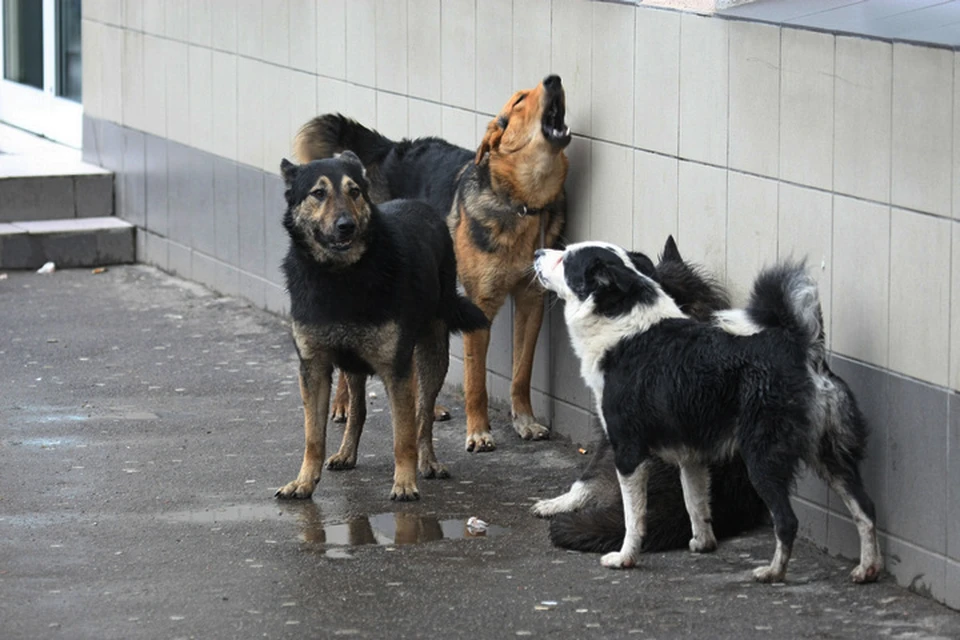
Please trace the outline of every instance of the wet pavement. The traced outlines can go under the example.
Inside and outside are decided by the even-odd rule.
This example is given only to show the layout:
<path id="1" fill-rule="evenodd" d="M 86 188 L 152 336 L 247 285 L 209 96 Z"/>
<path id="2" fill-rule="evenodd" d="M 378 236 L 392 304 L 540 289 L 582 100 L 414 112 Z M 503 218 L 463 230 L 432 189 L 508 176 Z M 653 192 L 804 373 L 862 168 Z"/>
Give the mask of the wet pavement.
<path id="1" fill-rule="evenodd" d="M 48 276 L 12 272 L 0 284 L 0 638 L 191 638 L 408 637 L 719 638 L 960 637 L 960 614 L 884 581 L 860 588 L 847 582 L 851 562 L 827 557 L 807 543 L 798 544 L 786 585 L 754 585 L 748 572 L 773 552 L 770 530 L 722 543 L 717 553 L 700 556 L 681 551 L 644 556 L 639 569 L 621 572 L 600 568 L 598 556 L 563 552 L 549 546 L 546 524 L 527 514 L 532 500 L 565 491 L 584 459 L 569 442 L 519 442 L 502 409 L 492 412 L 499 449 L 485 454 L 465 454 L 462 404 L 452 391 L 443 395 L 455 418 L 437 426 L 437 452 L 454 476 L 448 480 L 421 480 L 422 500 L 399 505 L 388 501 L 392 469 L 389 417 L 382 385 L 373 384 L 357 470 L 326 473 L 312 502 L 276 502 L 274 489 L 295 476 L 303 449 L 295 351 L 283 320 L 145 267 L 131 265 L 93 276 L 88 270 L 64 271 Z M 466 523 L 472 516 L 494 525 L 482 536 Z M 334 450 L 343 428 L 336 424 L 329 435 L 328 450 Z"/>

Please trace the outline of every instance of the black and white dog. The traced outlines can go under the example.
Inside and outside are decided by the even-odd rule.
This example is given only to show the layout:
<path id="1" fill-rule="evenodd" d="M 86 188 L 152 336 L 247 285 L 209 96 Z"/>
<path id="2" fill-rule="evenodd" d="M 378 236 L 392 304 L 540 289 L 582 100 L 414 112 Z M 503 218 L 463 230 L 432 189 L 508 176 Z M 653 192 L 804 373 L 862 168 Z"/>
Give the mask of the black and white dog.
<path id="1" fill-rule="evenodd" d="M 592 242 L 569 245 L 564 251 L 538 250 L 534 268 L 543 285 L 565 300 L 565 317 L 573 347 L 581 360 L 581 374 L 594 393 L 601 422 L 613 448 L 625 514 L 626 532 L 622 548 L 601 557 L 604 567 L 629 568 L 637 562 L 644 536 L 649 466 L 653 455 L 678 465 L 693 533 L 690 550 L 707 551 L 716 547 L 710 512 L 708 463 L 728 458 L 740 451 L 752 483 L 772 514 L 778 546 L 771 564 L 754 570 L 756 580 L 770 582 L 783 580 L 799 524 L 788 499 L 801 461 L 823 476 L 842 499 L 857 523 L 861 547 L 860 563 L 850 574 L 856 583 L 876 580 L 882 567 L 876 533 L 873 503 L 865 492 L 859 470 L 866 443 L 867 425 L 848 386 L 827 367 L 817 286 L 802 264 L 785 263 L 766 270 L 756 279 L 747 309 L 717 312 L 713 324 L 691 320 L 654 280 L 643 274 L 635 262 L 642 257 L 611 244 Z"/>

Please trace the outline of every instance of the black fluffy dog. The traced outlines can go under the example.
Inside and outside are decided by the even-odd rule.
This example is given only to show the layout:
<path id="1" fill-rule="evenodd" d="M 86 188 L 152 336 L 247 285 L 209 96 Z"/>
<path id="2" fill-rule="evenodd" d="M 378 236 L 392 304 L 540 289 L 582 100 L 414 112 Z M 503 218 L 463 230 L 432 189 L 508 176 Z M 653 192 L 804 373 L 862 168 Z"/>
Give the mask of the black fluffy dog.
<path id="1" fill-rule="evenodd" d="M 532 510 L 538 517 L 550 517 L 550 539 L 558 547 L 589 552 L 610 552 L 622 547 L 625 531 L 624 515 L 612 448 L 606 437 L 601 436 L 591 461 L 567 493 L 552 499 L 537 501 Z M 672 236 L 667 239 L 659 261 L 655 267 L 643 254 L 632 254 L 643 272 L 658 282 L 688 316 L 703 322 L 711 321 L 715 312 L 730 308 L 729 297 L 722 286 L 696 266 L 684 261 Z M 647 530 L 642 549 L 646 552 L 686 548 L 692 535 L 690 520 L 685 508 L 679 468 L 655 458 L 651 463 L 648 483 Z M 737 535 L 762 524 L 767 518 L 767 510 L 751 484 L 741 457 L 737 455 L 730 460 L 710 465 L 713 524 L 716 535 L 721 539 Z"/>
<path id="2" fill-rule="evenodd" d="M 752 484 L 772 514 L 777 543 L 771 565 L 757 568 L 753 576 L 763 582 L 783 580 L 799 524 L 788 497 L 801 462 L 808 465 L 829 482 L 851 513 L 860 534 L 861 559 L 850 575 L 856 583 L 876 580 L 882 567 L 875 525 L 874 505 L 865 492 L 859 469 L 866 445 L 867 425 L 849 388 L 827 365 L 818 287 L 803 265 L 784 263 L 763 271 L 756 280 L 746 309 L 718 312 L 710 324 L 691 320 L 655 280 L 646 275 L 643 262 L 615 245 L 594 242 L 569 245 L 564 251 L 538 250 L 534 269 L 543 284 L 565 300 L 564 313 L 573 346 L 581 360 L 581 374 L 593 391 L 604 430 L 612 446 L 627 527 L 621 549 L 604 555 L 600 563 L 613 569 L 635 566 L 646 534 L 647 485 L 653 457 L 679 465 L 684 498 L 692 527 L 691 551 L 708 551 L 717 547 L 711 516 L 709 463 L 728 459 L 740 452 Z"/>
<path id="3" fill-rule="evenodd" d="M 340 450 L 326 462 L 329 469 L 350 469 L 356 464 L 357 448 L 366 413 L 364 388 L 367 376 L 375 374 L 383 379 L 389 396 L 394 430 L 395 469 L 391 500 L 418 500 L 417 466 L 425 477 L 447 477 L 447 469 L 436 460 L 432 442 L 433 408 L 447 371 L 450 331 L 472 331 L 488 326 L 482 311 L 456 292 L 456 255 L 443 216 L 421 201 L 395 200 L 376 207 L 370 200 L 364 166 L 357 156 L 347 150 L 338 157 L 297 165 L 284 160 L 280 166 L 286 185 L 287 209 L 283 221 L 291 240 L 283 267 L 291 302 L 293 335 L 300 360 L 300 386 L 305 416 L 305 452 L 298 478 L 276 491 L 279 498 L 308 498 L 319 480 L 325 456 L 326 427 L 334 365 L 346 374 L 351 393 L 351 408 Z"/>

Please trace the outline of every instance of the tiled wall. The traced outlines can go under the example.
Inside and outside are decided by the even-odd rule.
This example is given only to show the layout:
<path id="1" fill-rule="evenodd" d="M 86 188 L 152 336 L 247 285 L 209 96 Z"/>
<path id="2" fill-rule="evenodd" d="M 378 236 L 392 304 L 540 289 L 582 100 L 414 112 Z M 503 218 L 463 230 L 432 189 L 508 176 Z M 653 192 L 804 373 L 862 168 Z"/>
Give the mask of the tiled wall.
<path id="1" fill-rule="evenodd" d="M 684 253 L 720 274 L 741 299 L 758 267 L 779 257 L 806 255 L 819 280 L 835 365 L 856 390 L 875 428 L 864 473 L 876 501 L 890 568 L 897 579 L 960 607 L 960 279 L 960 52 L 586 0 L 245 0 L 85 0 L 84 5 L 85 156 L 117 171 L 120 214 L 141 226 L 141 259 L 282 313 L 286 304 L 278 268 L 285 242 L 281 228 L 282 186 L 276 172 L 297 127 L 315 113 L 340 110 L 394 137 L 435 134 L 472 148 L 492 116 L 516 88 L 531 86 L 551 71 L 564 77 L 572 129 L 568 239 L 608 239 L 654 254 L 672 232 Z M 593 437 L 589 395 L 580 380 L 559 313 L 551 312 L 541 336 L 534 378 L 536 411 L 574 441 Z M 804 479 L 797 492 L 805 534 L 834 553 L 855 556 L 853 527 L 838 500 L 818 480 Z M 488 378 L 494 397 L 509 397 L 511 309 L 506 307 L 495 323 Z M 455 356 L 449 380 L 460 381 L 463 366 Z"/>

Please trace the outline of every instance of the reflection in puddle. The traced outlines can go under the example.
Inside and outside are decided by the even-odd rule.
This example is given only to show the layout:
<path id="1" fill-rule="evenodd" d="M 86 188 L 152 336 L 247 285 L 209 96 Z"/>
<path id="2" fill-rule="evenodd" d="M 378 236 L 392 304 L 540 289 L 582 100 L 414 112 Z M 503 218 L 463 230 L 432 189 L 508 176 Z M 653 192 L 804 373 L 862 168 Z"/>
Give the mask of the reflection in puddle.
<path id="1" fill-rule="evenodd" d="M 475 532 L 468 529 L 466 519 L 440 519 L 433 516 L 399 512 L 388 512 L 366 517 L 360 516 L 347 518 L 345 522 L 324 523 L 319 507 L 313 501 L 299 504 L 271 505 L 239 505 L 201 511 L 180 512 L 161 515 L 162 520 L 181 523 L 215 523 L 250 522 L 296 518 L 300 528 L 299 539 L 304 542 L 339 546 L 380 545 L 405 545 L 425 543 L 445 539 L 478 538 L 496 536 L 508 531 L 505 527 L 490 524 L 484 532 Z M 350 557 L 345 551 L 326 554 L 331 557 Z"/>

